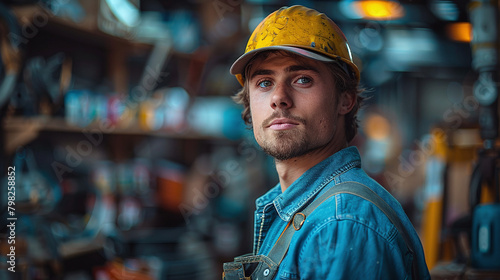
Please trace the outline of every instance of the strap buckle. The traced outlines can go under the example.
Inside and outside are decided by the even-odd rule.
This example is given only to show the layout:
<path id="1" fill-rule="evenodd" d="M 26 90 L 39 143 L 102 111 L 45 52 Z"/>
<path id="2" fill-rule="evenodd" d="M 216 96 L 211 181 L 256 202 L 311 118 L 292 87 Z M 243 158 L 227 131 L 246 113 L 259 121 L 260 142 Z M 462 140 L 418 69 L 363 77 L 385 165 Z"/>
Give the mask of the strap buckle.
<path id="1" fill-rule="evenodd" d="M 293 227 L 296 231 L 300 230 L 300 229 L 304 223 L 306 218 L 305 214 L 299 212 L 295 214 L 293 218 Z"/>

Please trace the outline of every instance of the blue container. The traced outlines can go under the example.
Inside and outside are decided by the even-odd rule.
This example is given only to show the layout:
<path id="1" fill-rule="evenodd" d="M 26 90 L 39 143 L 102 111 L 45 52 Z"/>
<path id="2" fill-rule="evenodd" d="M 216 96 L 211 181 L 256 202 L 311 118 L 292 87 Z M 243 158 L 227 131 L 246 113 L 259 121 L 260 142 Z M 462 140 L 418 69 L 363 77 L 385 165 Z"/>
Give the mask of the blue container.
<path id="1" fill-rule="evenodd" d="M 472 266 L 479 269 L 500 270 L 500 204 L 488 204 L 476 206 L 473 217 L 472 226 L 472 233 L 471 256 Z"/>

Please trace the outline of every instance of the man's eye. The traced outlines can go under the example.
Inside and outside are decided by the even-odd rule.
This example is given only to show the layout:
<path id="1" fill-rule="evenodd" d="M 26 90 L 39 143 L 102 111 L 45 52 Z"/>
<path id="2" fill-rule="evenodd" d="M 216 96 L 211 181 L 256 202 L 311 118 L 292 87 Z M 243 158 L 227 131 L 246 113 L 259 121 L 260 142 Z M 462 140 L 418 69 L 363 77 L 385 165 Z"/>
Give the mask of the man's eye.
<path id="1" fill-rule="evenodd" d="M 306 84 L 311 82 L 311 79 L 307 77 L 300 77 L 297 81 L 297 83 L 302 84 Z"/>
<path id="2" fill-rule="evenodd" d="M 260 82 L 259 81 L 258 86 L 262 88 L 269 87 L 272 85 L 271 81 L 267 80 L 265 80 Z"/>

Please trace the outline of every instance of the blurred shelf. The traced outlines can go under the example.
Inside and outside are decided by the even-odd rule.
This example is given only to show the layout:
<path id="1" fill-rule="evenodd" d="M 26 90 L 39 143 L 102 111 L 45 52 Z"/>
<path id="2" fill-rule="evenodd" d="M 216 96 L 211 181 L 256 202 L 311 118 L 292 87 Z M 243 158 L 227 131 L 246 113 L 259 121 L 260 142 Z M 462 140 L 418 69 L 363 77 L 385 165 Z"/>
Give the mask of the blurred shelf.
<path id="1" fill-rule="evenodd" d="M 55 118 L 40 116 L 31 118 L 21 117 L 9 117 L 4 119 L 3 125 L 6 135 L 6 145 L 5 149 L 7 153 L 15 151 L 18 147 L 30 142 L 36 138 L 40 132 L 45 131 L 52 132 L 75 133 L 101 133 L 104 135 L 128 135 L 149 136 L 171 138 L 175 139 L 196 140 L 205 140 L 234 141 L 222 136 L 218 136 L 202 134 L 192 131 L 186 130 L 181 132 L 161 131 L 163 130 L 153 131 L 147 131 L 141 128 L 136 124 L 125 127 L 117 126 L 112 126 L 106 127 L 101 124 L 95 123 L 82 127 L 68 123 L 64 118 Z"/>
<path id="2" fill-rule="evenodd" d="M 494 279 L 500 279 L 500 270 L 493 270 L 475 269 L 468 266 L 464 264 L 460 264 L 452 262 L 445 262 L 439 264 L 430 271 L 431 278 L 435 280 L 460 280 L 471 279 L 478 280 L 483 279 L 487 280 Z"/>
<path id="3" fill-rule="evenodd" d="M 74 257 L 80 255 L 84 255 L 96 251 L 102 250 L 105 245 L 105 236 L 102 234 L 97 234 L 96 236 L 87 238 L 82 238 L 76 239 L 59 244 L 58 251 L 62 258 L 69 258 Z"/>
<path id="4" fill-rule="evenodd" d="M 126 231 L 118 231 L 118 237 L 120 241 L 125 243 L 160 244 L 173 244 L 178 243 L 179 239 L 189 232 L 186 227 L 175 227 L 171 228 L 151 228 L 133 229 Z"/>
<path id="5" fill-rule="evenodd" d="M 132 51 L 147 50 L 151 50 L 153 45 L 128 39 L 109 34 L 100 30 L 97 25 L 97 16 L 92 17 L 84 20 L 80 23 L 75 22 L 70 19 L 65 18 L 55 15 L 49 10 L 39 5 L 32 5 L 12 6 L 11 9 L 13 13 L 18 19 L 21 26 L 24 26 L 22 35 L 27 40 L 37 35 L 41 29 L 60 35 L 77 42 L 88 43 L 98 46 L 112 49 L 119 48 L 126 48 Z"/>

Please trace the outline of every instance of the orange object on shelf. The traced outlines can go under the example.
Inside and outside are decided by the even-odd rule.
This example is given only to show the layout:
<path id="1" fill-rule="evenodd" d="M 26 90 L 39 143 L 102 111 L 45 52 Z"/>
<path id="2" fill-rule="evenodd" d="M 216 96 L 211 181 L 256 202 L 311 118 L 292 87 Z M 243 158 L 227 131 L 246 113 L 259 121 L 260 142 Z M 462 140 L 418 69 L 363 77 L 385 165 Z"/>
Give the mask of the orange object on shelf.
<path id="1" fill-rule="evenodd" d="M 184 175 L 181 171 L 177 170 L 162 170 L 159 175 L 157 181 L 157 192 L 158 204 L 165 209 L 170 210 L 175 212 L 179 211 L 179 207 L 183 200 L 184 179 Z"/>
<path id="2" fill-rule="evenodd" d="M 113 261 L 108 263 L 105 267 L 95 270 L 94 274 L 96 279 L 122 280 L 123 279 L 148 280 L 154 280 L 155 278 L 151 275 L 150 270 L 147 264 L 140 261 L 136 261 L 137 267 L 133 268 L 133 269 L 126 266 L 121 262 L 117 261 Z"/>

